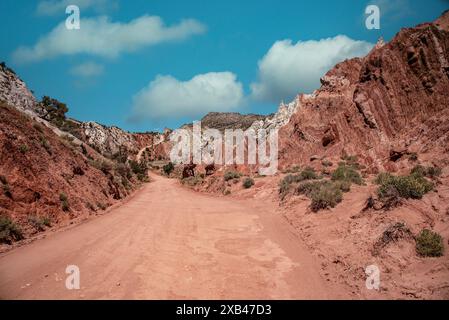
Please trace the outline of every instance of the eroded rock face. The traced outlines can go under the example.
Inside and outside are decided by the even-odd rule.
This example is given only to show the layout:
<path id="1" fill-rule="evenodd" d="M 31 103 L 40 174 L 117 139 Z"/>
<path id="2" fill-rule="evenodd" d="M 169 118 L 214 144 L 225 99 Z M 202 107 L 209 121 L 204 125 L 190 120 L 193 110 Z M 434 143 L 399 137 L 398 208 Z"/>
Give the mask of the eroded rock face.
<path id="1" fill-rule="evenodd" d="M 36 111 L 37 102 L 34 96 L 31 91 L 27 88 L 26 84 L 10 69 L 3 63 L 0 66 L 0 101 L 4 101 L 9 105 L 14 106 L 24 112 L 31 113 L 35 113 Z"/>
<path id="2" fill-rule="evenodd" d="M 256 121 L 250 127 L 255 130 L 264 129 L 278 129 L 287 124 L 292 116 L 296 111 L 299 106 L 298 96 L 296 100 L 288 104 L 281 103 L 281 104 L 278 110 L 274 115 L 266 117 L 265 119 Z"/>
<path id="3" fill-rule="evenodd" d="M 280 130 L 280 162 L 282 166 L 308 162 L 311 156 L 333 157 L 345 154 L 356 154 L 364 164 L 375 169 L 381 169 L 394 166 L 390 156 L 391 150 L 395 149 L 442 153 L 449 148 L 449 108 L 449 13 L 446 13 L 434 23 L 422 24 L 414 28 L 402 29 L 389 44 L 380 43 L 364 58 L 351 59 L 338 64 L 321 79 L 322 87 L 311 95 L 301 95 L 295 100 L 296 110 L 289 122 Z"/>

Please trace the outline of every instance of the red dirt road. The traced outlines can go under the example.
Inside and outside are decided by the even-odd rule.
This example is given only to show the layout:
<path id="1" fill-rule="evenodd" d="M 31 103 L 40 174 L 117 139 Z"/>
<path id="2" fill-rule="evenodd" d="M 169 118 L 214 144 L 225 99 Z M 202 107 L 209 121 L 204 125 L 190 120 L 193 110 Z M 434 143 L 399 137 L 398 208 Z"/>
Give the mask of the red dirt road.
<path id="1" fill-rule="evenodd" d="M 16 249 L 0 257 L 0 299 L 314 299 L 338 298 L 343 297 L 319 276 L 319 266 L 294 234 L 287 223 L 274 212 L 274 205 L 253 201 L 203 195 L 183 188 L 175 181 L 152 175 L 153 182 L 144 186 L 132 199 L 104 215 L 65 231 L 56 232 L 43 239 Z M 65 271 L 68 265 L 77 265 L 80 270 L 81 290 L 67 290 L 65 284 L 67 275 Z"/>

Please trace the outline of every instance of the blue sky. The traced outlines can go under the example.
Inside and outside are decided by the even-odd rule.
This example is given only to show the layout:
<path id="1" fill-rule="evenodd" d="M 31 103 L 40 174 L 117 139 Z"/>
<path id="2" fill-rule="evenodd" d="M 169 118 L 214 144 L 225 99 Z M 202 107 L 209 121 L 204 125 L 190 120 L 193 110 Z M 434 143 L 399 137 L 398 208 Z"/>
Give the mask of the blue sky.
<path id="1" fill-rule="evenodd" d="M 309 1 L 239 0 L 191 0 L 187 1 L 153 0 L 70 0 L 29 1 L 25 0 L 1 0 L 0 5 L 0 38 L 0 59 L 12 67 L 35 93 L 38 98 L 48 94 L 68 104 L 70 117 L 85 121 L 93 120 L 108 125 L 115 125 L 131 131 L 161 130 L 165 127 L 175 127 L 199 118 L 209 111 L 232 111 L 267 114 L 276 111 L 280 100 L 289 101 L 296 93 L 309 92 L 318 86 L 320 76 L 335 63 L 345 58 L 365 54 L 381 35 L 388 41 L 402 28 L 433 20 L 449 7 L 449 2 L 441 0 Z M 381 10 L 381 30 L 366 30 L 364 10 L 368 4 L 377 4 Z M 65 8 L 67 4 L 79 5 L 81 15 L 81 30 L 63 30 L 66 17 Z"/>

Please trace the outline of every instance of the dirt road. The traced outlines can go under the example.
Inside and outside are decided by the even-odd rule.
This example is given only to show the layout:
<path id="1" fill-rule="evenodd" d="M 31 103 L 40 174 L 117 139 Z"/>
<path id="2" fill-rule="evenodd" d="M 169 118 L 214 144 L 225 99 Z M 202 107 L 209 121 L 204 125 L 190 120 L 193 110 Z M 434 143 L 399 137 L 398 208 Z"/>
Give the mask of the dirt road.
<path id="1" fill-rule="evenodd" d="M 53 233 L 46 238 L 12 251 L 0 257 L 0 299 L 7 299 L 289 299 L 334 298 L 338 296 L 318 274 L 319 266 L 291 230 L 289 225 L 274 213 L 274 207 L 265 203 L 199 194 L 181 187 L 178 182 L 153 175 L 153 182 L 144 186 L 130 201 L 104 215 L 65 231 Z M 67 275 L 65 271 L 68 265 L 77 265 L 80 271 L 80 290 L 68 290 L 65 285 Z"/>

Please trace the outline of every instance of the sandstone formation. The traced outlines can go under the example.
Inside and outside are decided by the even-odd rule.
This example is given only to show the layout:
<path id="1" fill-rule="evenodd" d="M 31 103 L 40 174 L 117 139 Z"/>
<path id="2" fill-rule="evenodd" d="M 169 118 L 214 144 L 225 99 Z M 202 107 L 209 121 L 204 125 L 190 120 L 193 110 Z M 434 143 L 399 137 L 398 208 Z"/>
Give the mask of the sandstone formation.
<path id="1" fill-rule="evenodd" d="M 317 158 L 335 158 L 345 154 L 358 155 L 360 160 L 373 172 L 384 169 L 393 170 L 401 169 L 398 160 L 408 153 L 435 153 L 443 155 L 449 151 L 449 93 L 449 13 L 447 12 L 435 22 L 422 24 L 414 28 L 402 29 L 389 44 L 379 43 L 366 57 L 348 60 L 338 64 L 321 79 L 322 87 L 310 95 L 300 95 L 294 102 L 296 110 L 288 124 L 280 130 L 280 163 L 284 166 L 305 163 Z M 398 152 L 399 156 L 390 156 Z"/>

